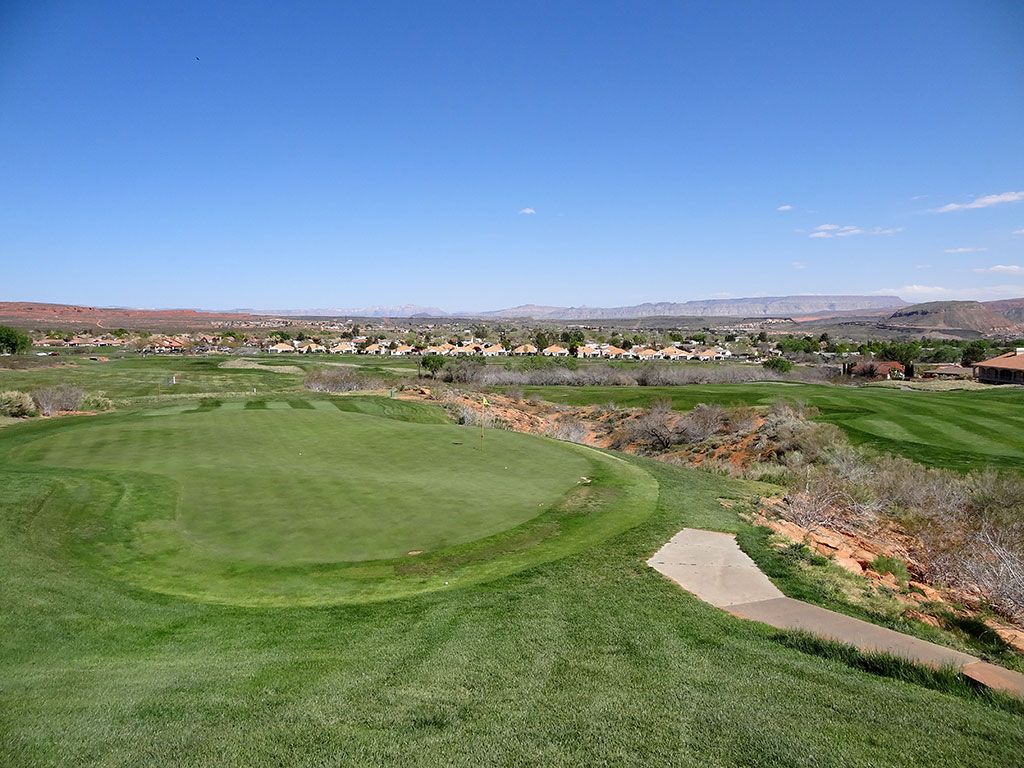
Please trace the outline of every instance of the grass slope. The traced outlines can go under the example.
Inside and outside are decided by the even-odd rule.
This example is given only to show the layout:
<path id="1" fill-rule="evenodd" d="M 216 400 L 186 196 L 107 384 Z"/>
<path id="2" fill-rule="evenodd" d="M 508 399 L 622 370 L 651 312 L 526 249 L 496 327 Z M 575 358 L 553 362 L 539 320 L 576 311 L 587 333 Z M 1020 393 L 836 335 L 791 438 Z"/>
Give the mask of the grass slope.
<path id="1" fill-rule="evenodd" d="M 1019 470 L 1024 460 L 1024 392 L 1015 388 L 981 391 L 924 392 L 875 387 L 840 387 L 824 385 L 756 383 L 667 387 L 527 387 L 524 392 L 555 402 L 579 405 L 614 403 L 631 407 L 646 406 L 658 399 L 669 398 L 677 409 L 689 409 L 700 402 L 727 405 L 766 405 L 781 399 L 808 403 L 820 409 L 821 419 L 840 426 L 854 442 L 868 444 L 880 450 L 902 454 L 923 463 L 965 470 L 993 466 Z"/>
<path id="2" fill-rule="evenodd" d="M 81 556 L 82 506 L 108 500 L 64 495 L 70 476 L 44 477 L 0 469 L 0 578 L 0 764 L 24 766 L 91 765 L 205 766 L 340 765 L 475 766 L 481 765 L 618 766 L 1003 766 L 1015 764 L 1024 747 L 1021 718 L 978 701 L 872 675 L 771 642 L 771 630 L 733 618 L 689 596 L 643 565 L 644 558 L 684 524 L 736 529 L 740 522 L 717 498 L 746 499 L 752 487 L 691 471 L 639 461 L 662 485 L 652 516 L 639 525 L 584 552 L 488 583 L 371 605 L 315 608 L 250 609 L 204 604 L 130 588 Z"/>

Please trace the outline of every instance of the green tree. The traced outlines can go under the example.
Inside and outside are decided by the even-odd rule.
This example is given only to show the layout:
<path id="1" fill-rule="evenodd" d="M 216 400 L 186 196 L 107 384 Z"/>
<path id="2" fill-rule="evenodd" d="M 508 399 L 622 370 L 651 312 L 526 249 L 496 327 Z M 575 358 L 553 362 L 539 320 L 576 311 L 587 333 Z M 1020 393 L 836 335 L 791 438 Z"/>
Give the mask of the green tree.
<path id="1" fill-rule="evenodd" d="M 894 342 L 882 346 L 878 353 L 879 357 L 884 360 L 889 360 L 899 362 L 906 367 L 912 366 L 921 356 L 921 344 L 918 342 Z"/>
<path id="2" fill-rule="evenodd" d="M 0 326 L 0 353 L 21 354 L 28 352 L 32 344 L 30 337 L 21 331 L 7 326 Z"/>
<path id="3" fill-rule="evenodd" d="M 430 354 L 423 357 L 421 366 L 430 372 L 432 378 L 436 377 L 436 375 L 444 366 L 446 361 L 442 355 Z"/>
<path id="4" fill-rule="evenodd" d="M 779 357 L 773 357 L 764 361 L 762 364 L 764 368 L 780 373 L 784 373 L 790 371 L 793 367 L 793 363 L 785 358 Z"/>
<path id="5" fill-rule="evenodd" d="M 989 356 L 989 342 L 982 340 L 977 340 L 970 343 L 964 347 L 961 359 L 962 364 L 966 366 L 970 366 L 985 359 Z"/>

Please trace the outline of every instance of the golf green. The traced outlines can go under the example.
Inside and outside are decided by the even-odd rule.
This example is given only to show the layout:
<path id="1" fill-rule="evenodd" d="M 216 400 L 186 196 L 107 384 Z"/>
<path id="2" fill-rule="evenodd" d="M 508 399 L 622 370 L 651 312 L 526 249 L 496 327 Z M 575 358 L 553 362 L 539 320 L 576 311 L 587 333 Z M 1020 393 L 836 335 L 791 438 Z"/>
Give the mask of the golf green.
<path id="1" fill-rule="evenodd" d="M 445 423 L 424 423 L 347 412 L 329 402 L 242 401 L 187 411 L 174 409 L 69 421 L 59 429 L 47 424 L 23 432 L 6 451 L 6 460 L 16 465 L 79 472 L 84 479 L 111 487 L 109 504 L 94 512 L 104 534 L 96 544 L 103 563 L 142 587 L 225 602 L 329 602 L 374 599 L 488 577 L 531 563 L 539 553 L 556 554 L 574 540 L 556 541 L 571 527 L 590 534 L 588 522 L 600 522 L 599 530 L 613 531 L 633 518 L 628 515 L 604 521 L 606 507 L 625 503 L 624 486 L 642 485 L 642 472 L 593 450 L 502 430 L 479 431 Z"/>

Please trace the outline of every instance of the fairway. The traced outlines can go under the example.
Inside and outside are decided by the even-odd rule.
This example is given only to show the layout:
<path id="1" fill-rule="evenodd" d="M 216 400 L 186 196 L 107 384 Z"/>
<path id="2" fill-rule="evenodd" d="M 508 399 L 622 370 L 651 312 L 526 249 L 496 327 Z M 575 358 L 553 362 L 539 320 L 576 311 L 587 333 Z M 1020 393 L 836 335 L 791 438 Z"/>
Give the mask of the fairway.
<path id="1" fill-rule="evenodd" d="M 484 438 L 478 430 L 442 423 L 436 408 L 379 398 L 341 398 L 333 400 L 263 400 L 212 402 L 193 408 L 174 407 L 148 412 L 36 424 L 4 432 L 13 439 L 0 444 L 0 453 L 10 465 L 75 478 L 97 502 L 94 512 L 99 531 L 96 550 L 85 554 L 134 583 L 156 590 L 210 600 L 250 604 L 317 603 L 374 599 L 491 577 L 629 525 L 634 517 L 617 513 L 644 484 L 643 473 L 596 451 L 507 431 L 488 430 Z M 576 519 L 581 508 L 591 510 L 586 518 Z M 582 535 L 561 537 L 572 528 Z"/>
<path id="2" fill-rule="evenodd" d="M 669 398 L 676 409 L 687 410 L 700 403 L 728 406 L 754 405 L 765 406 L 777 401 L 802 402 L 818 408 L 820 420 L 839 425 L 854 442 L 902 455 L 926 464 L 964 470 L 993 466 L 1018 470 L 1024 463 L 1024 391 L 1016 387 L 938 392 L 886 388 L 777 383 L 694 385 L 663 387 L 526 387 L 525 392 L 554 402 L 578 405 L 597 405 L 612 402 L 629 407 L 645 407 L 660 399 Z"/>

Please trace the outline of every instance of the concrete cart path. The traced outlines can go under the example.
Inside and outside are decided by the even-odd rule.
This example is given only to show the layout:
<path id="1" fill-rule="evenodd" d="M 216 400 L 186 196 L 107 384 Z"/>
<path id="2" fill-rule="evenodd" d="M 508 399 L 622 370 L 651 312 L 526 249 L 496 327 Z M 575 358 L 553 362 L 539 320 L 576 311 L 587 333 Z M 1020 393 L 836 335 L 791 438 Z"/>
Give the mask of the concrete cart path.
<path id="1" fill-rule="evenodd" d="M 704 601 L 742 618 L 759 621 L 781 629 L 805 630 L 824 638 L 845 643 L 869 652 L 883 652 L 935 667 L 952 666 L 966 676 L 989 687 L 1024 698 L 1024 675 L 980 660 L 973 656 L 784 596 L 747 555 L 741 551 L 733 535 L 694 529 L 683 529 L 647 561 L 649 565 Z"/>

